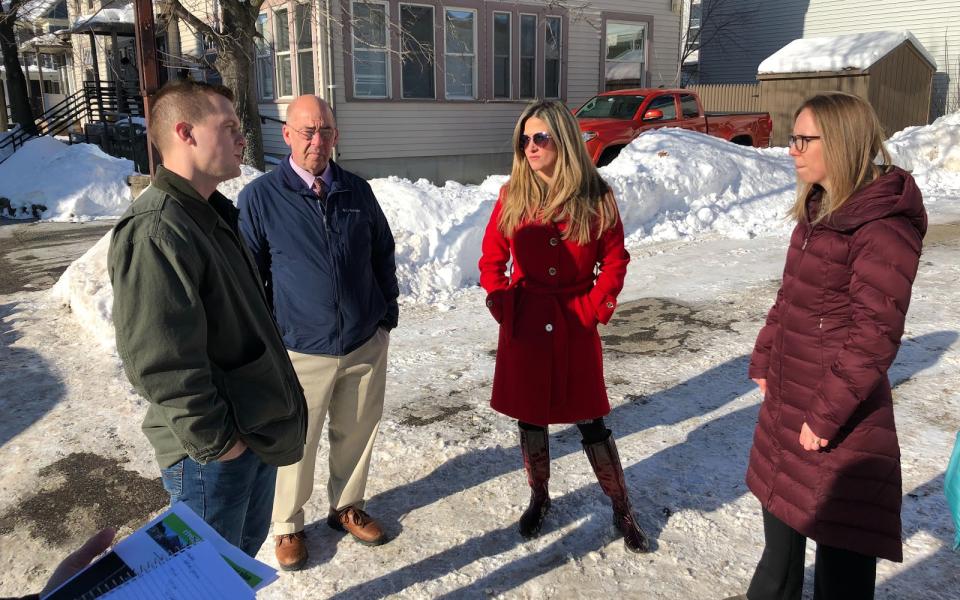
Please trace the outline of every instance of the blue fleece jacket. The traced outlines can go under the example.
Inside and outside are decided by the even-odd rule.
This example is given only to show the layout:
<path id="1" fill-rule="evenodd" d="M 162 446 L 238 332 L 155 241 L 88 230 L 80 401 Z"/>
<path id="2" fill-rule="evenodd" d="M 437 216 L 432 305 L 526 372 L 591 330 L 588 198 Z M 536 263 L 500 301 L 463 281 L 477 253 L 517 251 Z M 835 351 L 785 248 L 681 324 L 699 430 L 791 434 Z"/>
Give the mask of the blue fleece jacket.
<path id="1" fill-rule="evenodd" d="M 331 163 L 333 181 L 325 200 L 319 199 L 290 166 L 289 156 L 277 168 L 247 185 L 239 194 L 240 231 L 255 258 L 286 347 L 296 352 L 342 356 L 356 349 L 373 336 L 378 327 L 395 328 L 398 320 L 398 291 L 392 231 L 367 181 Z"/>

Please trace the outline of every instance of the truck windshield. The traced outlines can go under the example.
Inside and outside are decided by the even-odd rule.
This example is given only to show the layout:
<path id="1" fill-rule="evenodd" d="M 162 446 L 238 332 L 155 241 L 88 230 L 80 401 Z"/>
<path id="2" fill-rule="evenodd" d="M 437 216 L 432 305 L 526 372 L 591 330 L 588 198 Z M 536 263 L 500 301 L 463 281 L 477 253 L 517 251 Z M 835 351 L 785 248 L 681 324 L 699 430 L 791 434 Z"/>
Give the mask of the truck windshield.
<path id="1" fill-rule="evenodd" d="M 643 101 L 645 96 L 637 95 L 616 95 L 612 96 L 596 96 L 584 104 L 576 113 L 577 118 L 608 118 L 629 120 L 633 118 Z"/>

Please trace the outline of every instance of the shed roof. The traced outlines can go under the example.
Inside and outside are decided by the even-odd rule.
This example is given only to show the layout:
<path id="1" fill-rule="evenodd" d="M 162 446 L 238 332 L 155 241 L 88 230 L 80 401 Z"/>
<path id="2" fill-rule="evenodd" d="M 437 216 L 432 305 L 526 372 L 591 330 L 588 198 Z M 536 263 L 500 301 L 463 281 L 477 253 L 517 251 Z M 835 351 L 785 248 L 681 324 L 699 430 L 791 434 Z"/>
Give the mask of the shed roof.
<path id="1" fill-rule="evenodd" d="M 938 66 L 935 60 L 918 40 L 908 31 L 884 31 L 794 40 L 763 61 L 758 68 L 758 75 L 794 73 L 865 71 L 906 41 L 910 43 L 926 60 L 935 70 Z"/>

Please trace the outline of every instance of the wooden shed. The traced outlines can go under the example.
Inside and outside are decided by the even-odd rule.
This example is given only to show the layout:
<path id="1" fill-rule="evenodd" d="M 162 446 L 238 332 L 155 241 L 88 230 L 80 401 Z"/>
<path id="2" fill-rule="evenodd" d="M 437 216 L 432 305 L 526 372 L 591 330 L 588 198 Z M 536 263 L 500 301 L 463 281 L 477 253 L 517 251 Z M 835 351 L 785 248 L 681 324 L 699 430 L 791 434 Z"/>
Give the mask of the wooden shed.
<path id="1" fill-rule="evenodd" d="M 792 129 L 796 108 L 808 97 L 818 92 L 838 90 L 855 94 L 867 100 L 875 109 L 887 136 L 908 126 L 928 124 L 930 111 L 933 74 L 937 68 L 935 60 L 909 31 L 878 32 L 795 40 L 763 61 L 758 69 L 763 110 L 768 111 L 773 119 L 772 145 L 785 146 Z"/>

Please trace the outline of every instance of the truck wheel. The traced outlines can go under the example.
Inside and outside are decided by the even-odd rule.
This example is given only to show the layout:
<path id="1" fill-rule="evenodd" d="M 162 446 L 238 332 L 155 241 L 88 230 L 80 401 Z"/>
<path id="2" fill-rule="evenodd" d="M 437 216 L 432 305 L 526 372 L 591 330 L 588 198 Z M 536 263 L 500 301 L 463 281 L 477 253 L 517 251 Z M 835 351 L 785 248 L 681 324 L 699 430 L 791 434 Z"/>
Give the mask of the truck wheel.
<path id="1" fill-rule="evenodd" d="M 748 136 L 737 136 L 731 140 L 732 143 L 743 146 L 753 146 L 752 139 Z"/>
<path id="2" fill-rule="evenodd" d="M 597 165 L 599 167 L 605 166 L 611 163 L 620 153 L 624 146 L 611 146 L 604 150 L 599 159 Z"/>

